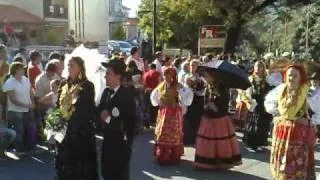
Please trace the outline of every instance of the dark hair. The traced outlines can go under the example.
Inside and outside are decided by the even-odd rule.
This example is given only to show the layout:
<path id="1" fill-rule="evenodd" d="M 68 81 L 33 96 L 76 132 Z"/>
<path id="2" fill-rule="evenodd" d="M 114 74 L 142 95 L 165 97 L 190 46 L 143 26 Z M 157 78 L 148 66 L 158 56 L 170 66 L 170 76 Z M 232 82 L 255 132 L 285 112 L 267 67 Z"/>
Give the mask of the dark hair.
<path id="1" fill-rule="evenodd" d="M 85 67 L 83 59 L 80 57 L 73 57 L 69 60 L 72 61 L 74 61 L 77 65 L 78 63 L 79 69 L 80 67 L 80 72 L 82 76 L 82 80 L 87 80 Z"/>
<path id="2" fill-rule="evenodd" d="M 168 56 L 167 55 L 162 63 L 162 65 L 166 65 L 164 64 L 168 62 L 172 59 Z"/>
<path id="3" fill-rule="evenodd" d="M 59 59 L 60 61 L 61 57 L 61 56 L 59 52 L 51 52 L 49 55 L 49 60 L 55 59 Z"/>
<path id="4" fill-rule="evenodd" d="M 24 48 L 19 48 L 18 52 L 21 53 L 26 51 L 26 49 Z"/>
<path id="5" fill-rule="evenodd" d="M 134 61 L 130 61 L 128 64 L 128 68 L 133 69 L 138 69 L 138 68 L 135 62 Z"/>
<path id="6" fill-rule="evenodd" d="M 31 61 L 37 60 L 35 59 L 42 56 L 41 55 L 38 51 L 34 50 L 33 49 L 30 53 L 30 56 L 29 57 Z"/>
<path id="7" fill-rule="evenodd" d="M 55 63 L 50 62 L 48 63 L 47 63 L 45 67 L 45 71 L 50 72 L 57 72 L 57 67 Z"/>
<path id="8" fill-rule="evenodd" d="M 175 62 L 173 63 L 176 68 L 180 68 L 180 66 L 182 62 L 183 61 L 179 58 L 177 58 L 173 61 Z"/>
<path id="9" fill-rule="evenodd" d="M 138 52 L 139 48 L 138 50 L 138 47 L 132 47 L 131 51 L 130 52 L 131 55 L 133 55 Z"/>
<path id="10" fill-rule="evenodd" d="M 23 57 L 19 56 L 15 56 L 17 57 L 14 57 L 14 62 L 19 62 L 23 63 Z"/>
<path id="11" fill-rule="evenodd" d="M 156 69 L 156 65 L 155 64 L 151 64 L 150 67 L 152 69 Z"/>
<path id="12" fill-rule="evenodd" d="M 24 64 L 20 62 L 13 62 L 10 67 L 10 75 L 15 76 L 17 71 L 20 69 L 24 69 Z"/>

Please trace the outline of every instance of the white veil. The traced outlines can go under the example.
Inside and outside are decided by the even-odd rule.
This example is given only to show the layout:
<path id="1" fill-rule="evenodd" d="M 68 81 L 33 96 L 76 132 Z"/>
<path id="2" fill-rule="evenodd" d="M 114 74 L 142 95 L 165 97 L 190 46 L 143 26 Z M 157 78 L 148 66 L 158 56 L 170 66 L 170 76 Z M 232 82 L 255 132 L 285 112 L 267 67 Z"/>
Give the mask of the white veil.
<path id="1" fill-rule="evenodd" d="M 65 63 L 64 69 L 62 75 L 65 78 L 69 77 L 68 76 L 68 70 L 67 66 L 70 59 L 75 56 L 80 57 L 83 59 L 86 71 L 86 75 L 89 81 L 90 81 L 94 84 L 95 90 L 95 101 L 97 105 L 100 101 L 101 96 L 103 92 L 106 87 L 106 84 L 104 76 L 105 76 L 105 69 L 101 64 L 101 62 L 107 62 L 107 57 L 106 59 L 105 55 L 99 53 L 97 49 L 89 49 L 85 47 L 83 46 L 85 45 L 81 45 L 75 49 L 74 50 L 71 54 L 66 54 L 64 63 Z"/>

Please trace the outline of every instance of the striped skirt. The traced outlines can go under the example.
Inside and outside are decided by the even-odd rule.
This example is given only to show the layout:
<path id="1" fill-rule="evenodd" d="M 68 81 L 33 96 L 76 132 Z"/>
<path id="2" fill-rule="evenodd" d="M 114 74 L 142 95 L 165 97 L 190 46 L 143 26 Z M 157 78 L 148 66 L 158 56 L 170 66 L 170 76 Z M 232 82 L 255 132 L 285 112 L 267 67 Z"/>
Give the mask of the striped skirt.
<path id="1" fill-rule="evenodd" d="M 206 169 L 228 169 L 233 167 L 237 165 L 241 165 L 242 163 L 239 146 L 236 137 L 234 129 L 231 118 L 228 116 L 224 116 L 224 117 L 212 119 L 207 117 L 202 117 L 196 140 L 196 151 L 195 160 L 194 164 L 195 168 Z"/>

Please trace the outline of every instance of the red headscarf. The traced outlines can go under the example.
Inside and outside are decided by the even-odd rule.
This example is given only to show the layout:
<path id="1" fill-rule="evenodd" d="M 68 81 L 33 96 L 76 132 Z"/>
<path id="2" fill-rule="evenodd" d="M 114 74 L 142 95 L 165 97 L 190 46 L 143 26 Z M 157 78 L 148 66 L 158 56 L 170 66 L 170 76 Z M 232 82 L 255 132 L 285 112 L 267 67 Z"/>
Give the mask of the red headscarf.
<path id="1" fill-rule="evenodd" d="M 172 85 L 176 85 L 178 82 L 177 77 L 177 73 L 175 69 L 171 67 L 165 67 L 163 73 L 164 71 L 164 76 L 170 76 L 173 80 L 171 84 Z"/>
<path id="2" fill-rule="evenodd" d="M 301 78 L 300 81 L 299 85 L 303 85 L 307 83 L 307 76 L 304 66 L 296 64 L 292 65 L 290 65 L 286 67 L 283 71 L 283 82 L 286 82 L 286 76 L 288 69 L 292 68 L 297 70 L 299 73 Z"/>

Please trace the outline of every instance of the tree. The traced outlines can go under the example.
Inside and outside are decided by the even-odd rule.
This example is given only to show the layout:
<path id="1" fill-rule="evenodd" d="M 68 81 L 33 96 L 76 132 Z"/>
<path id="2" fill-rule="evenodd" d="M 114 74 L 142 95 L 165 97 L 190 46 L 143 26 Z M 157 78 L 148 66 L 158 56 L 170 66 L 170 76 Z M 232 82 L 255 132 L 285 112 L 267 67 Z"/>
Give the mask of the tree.
<path id="1" fill-rule="evenodd" d="M 118 25 L 114 32 L 112 34 L 112 38 L 110 39 L 121 40 L 125 40 L 126 38 L 126 34 L 122 25 Z"/>
<path id="2" fill-rule="evenodd" d="M 300 15 L 304 18 L 299 18 L 300 22 L 299 24 L 300 24 L 295 32 L 295 36 L 292 40 L 293 45 L 294 43 L 294 50 L 295 52 L 299 52 L 302 54 L 307 53 L 306 55 L 310 54 L 312 58 L 318 59 L 320 55 L 320 22 L 319 18 L 320 14 L 320 2 L 316 2 L 306 7 L 304 7 Z M 307 47 L 308 45 L 308 49 L 306 49 Z"/>
<path id="3" fill-rule="evenodd" d="M 172 44 L 180 45 L 180 47 L 188 47 L 192 43 L 197 45 L 197 40 L 198 30 L 201 25 L 217 23 L 217 19 L 222 18 L 227 28 L 227 37 L 225 45 L 225 51 L 230 52 L 234 52 L 240 36 L 241 31 L 245 25 L 253 19 L 253 17 L 264 11 L 268 7 L 272 6 L 277 7 L 282 7 L 286 6 L 290 7 L 304 3 L 308 3 L 310 0 L 229 0 L 203 0 L 199 1 L 189 0 L 162 0 L 158 2 L 157 26 L 158 28 L 157 37 L 165 42 L 169 42 Z M 152 30 L 152 13 L 139 13 L 140 20 L 140 27 L 151 36 Z M 141 12 L 150 12 L 152 8 L 152 0 L 143 0 L 138 10 Z"/>
<path id="4" fill-rule="evenodd" d="M 160 0 L 157 5 L 157 34 L 158 42 L 168 43 L 173 46 L 181 48 L 186 48 L 195 50 L 197 49 L 198 33 L 199 27 L 202 25 L 214 23 L 212 22 L 216 20 L 213 16 L 217 13 L 213 13 L 215 9 L 209 0 L 198 1 L 188 0 Z M 138 11 L 138 15 L 140 19 L 139 24 L 140 28 L 151 37 L 152 33 L 152 0 L 142 0 L 141 4 Z"/>

